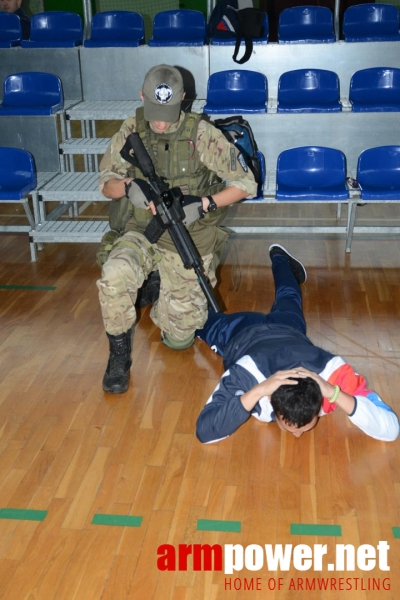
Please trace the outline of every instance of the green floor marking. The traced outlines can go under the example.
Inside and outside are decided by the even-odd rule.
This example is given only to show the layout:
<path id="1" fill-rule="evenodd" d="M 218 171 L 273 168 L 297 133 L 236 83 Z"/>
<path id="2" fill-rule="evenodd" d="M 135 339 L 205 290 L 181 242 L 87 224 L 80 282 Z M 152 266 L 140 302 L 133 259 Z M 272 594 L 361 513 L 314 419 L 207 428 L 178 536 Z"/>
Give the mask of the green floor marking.
<path id="1" fill-rule="evenodd" d="M 197 530 L 206 531 L 215 531 L 236 532 L 240 533 L 241 529 L 241 522 L 239 521 L 213 520 L 199 519 L 197 523 Z"/>
<path id="2" fill-rule="evenodd" d="M 143 517 L 135 516 L 118 515 L 106 514 L 94 514 L 93 518 L 91 523 L 94 524 L 114 526 L 119 526 L 140 527 Z"/>
<path id="3" fill-rule="evenodd" d="M 330 525 L 308 524 L 290 524 L 290 533 L 293 535 L 309 535 L 330 536 L 334 536 L 341 537 L 342 535 L 341 526 L 337 525 Z"/>
<path id="4" fill-rule="evenodd" d="M 27 290 L 48 291 L 52 291 L 57 289 L 56 286 L 32 286 L 26 285 L 28 286 L 20 285 L 0 285 L 0 289 L 15 290 Z"/>
<path id="5" fill-rule="evenodd" d="M 8 508 L 2 508 L 0 511 L 0 519 L 28 520 L 31 521 L 44 521 L 47 515 L 48 511 L 42 510 L 16 509 Z"/>
<path id="6" fill-rule="evenodd" d="M 392 530 L 394 538 L 400 538 L 400 527 L 393 527 Z"/>

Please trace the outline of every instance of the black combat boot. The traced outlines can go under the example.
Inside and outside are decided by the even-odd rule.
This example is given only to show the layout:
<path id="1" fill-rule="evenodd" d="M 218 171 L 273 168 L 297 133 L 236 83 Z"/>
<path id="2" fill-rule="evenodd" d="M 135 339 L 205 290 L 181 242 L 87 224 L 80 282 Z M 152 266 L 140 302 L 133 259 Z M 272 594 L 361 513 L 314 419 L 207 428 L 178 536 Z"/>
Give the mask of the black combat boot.
<path id="1" fill-rule="evenodd" d="M 104 391 L 108 393 L 120 394 L 125 392 L 129 389 L 130 369 L 132 362 L 131 358 L 132 342 L 132 328 L 127 332 L 114 336 L 107 333 L 109 341 L 109 349 L 110 353 L 107 368 L 103 378 L 102 386 Z"/>

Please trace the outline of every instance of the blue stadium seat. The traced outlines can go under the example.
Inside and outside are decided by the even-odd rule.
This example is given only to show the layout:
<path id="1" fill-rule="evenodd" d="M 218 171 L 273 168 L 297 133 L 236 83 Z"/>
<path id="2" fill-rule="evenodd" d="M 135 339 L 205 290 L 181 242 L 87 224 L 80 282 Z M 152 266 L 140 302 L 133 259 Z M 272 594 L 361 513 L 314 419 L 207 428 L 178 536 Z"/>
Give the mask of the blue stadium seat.
<path id="1" fill-rule="evenodd" d="M 36 188 L 37 183 L 36 176 L 36 171 L 33 156 L 27 151 L 22 149 L 7 147 L 0 147 L 0 201 L 7 201 L 20 200 L 28 195 L 30 191 Z"/>
<path id="2" fill-rule="evenodd" d="M 144 44 L 145 33 L 143 16 L 137 12 L 118 10 L 112 11 L 99 12 L 93 16 L 91 24 L 91 38 L 84 41 L 84 47 L 136 47 Z"/>
<path id="3" fill-rule="evenodd" d="M 319 69 L 299 69 L 284 73 L 280 76 L 278 84 L 278 113 L 308 113 L 331 112 L 340 112 L 342 109 L 340 102 L 339 79 L 337 74 L 331 71 Z"/>
<path id="4" fill-rule="evenodd" d="M 31 21 L 30 40 L 21 40 L 21 46 L 25 48 L 73 47 L 77 46 L 82 44 L 83 34 L 83 27 L 81 17 L 77 14 L 64 11 L 47 11 L 49 12 L 38 13 L 32 16 Z"/>
<path id="5" fill-rule="evenodd" d="M 32 72 L 24 72 L 10 75 L 4 80 L 4 91 L 3 100 L 0 106 L 0 116 L 23 115 L 49 115 L 54 113 L 63 108 L 63 97 L 61 81 L 58 76 L 50 73 Z"/>
<path id="6" fill-rule="evenodd" d="M 343 33 L 346 42 L 386 41 L 396 41 L 400 40 L 399 27 L 399 14 L 398 7 L 393 5 L 387 4 L 372 3 L 352 6 L 346 9 L 343 19 Z"/>
<path id="7" fill-rule="evenodd" d="M 350 82 L 349 99 L 352 105 L 353 112 L 393 112 L 400 111 L 400 69 L 396 68 L 377 67 L 375 68 L 363 69 L 353 74 Z"/>
<path id="8" fill-rule="evenodd" d="M 263 21 L 263 32 L 262 36 L 257 38 L 253 38 L 253 44 L 267 44 L 269 39 L 269 22 L 267 13 L 265 13 Z M 235 45 L 236 39 L 235 34 L 232 34 L 232 37 L 211 37 L 209 42 L 213 45 Z M 244 45 L 244 40 L 242 40 L 241 45 Z"/>
<path id="9" fill-rule="evenodd" d="M 344 154 L 340 150 L 317 146 L 306 146 L 285 150 L 278 156 L 276 183 L 277 181 L 276 199 L 281 200 L 314 200 L 335 201 L 348 199 L 349 195 L 346 186 L 346 160 Z"/>
<path id="10" fill-rule="evenodd" d="M 153 36 L 148 42 L 148 46 L 201 46 L 205 44 L 206 30 L 206 21 L 203 13 L 197 10 L 183 9 L 179 10 L 169 10 L 160 12 L 155 15 L 153 22 Z"/>
<path id="11" fill-rule="evenodd" d="M 207 99 L 203 112 L 207 114 L 227 114 L 262 113 L 267 112 L 266 101 L 267 103 L 268 91 L 267 80 L 264 74 L 258 72 L 241 69 L 223 71 L 211 74 L 208 81 L 207 92 Z"/>
<path id="12" fill-rule="evenodd" d="M 331 10 L 325 7 L 319 6 L 297 6 L 283 10 L 279 15 L 278 28 L 278 43 L 331 43 L 336 41 L 333 23 L 333 15 Z"/>
<path id="13" fill-rule="evenodd" d="M 361 189 L 361 198 L 368 200 L 400 200 L 400 146 L 382 146 L 365 150 L 361 154 L 358 160 L 357 173 L 357 180 Z"/>
<path id="14" fill-rule="evenodd" d="M 0 48 L 9 48 L 15 46 L 19 46 L 22 35 L 20 19 L 19 19 L 18 15 L 12 13 L 0 12 Z"/>

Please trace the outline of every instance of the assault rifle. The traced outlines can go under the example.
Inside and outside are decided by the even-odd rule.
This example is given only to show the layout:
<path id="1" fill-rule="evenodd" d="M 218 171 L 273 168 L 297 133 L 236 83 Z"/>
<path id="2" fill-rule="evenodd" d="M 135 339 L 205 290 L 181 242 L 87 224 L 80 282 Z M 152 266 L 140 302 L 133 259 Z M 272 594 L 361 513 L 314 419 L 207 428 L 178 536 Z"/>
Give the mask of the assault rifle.
<path id="1" fill-rule="evenodd" d="M 202 270 L 202 259 L 189 233 L 183 224 L 185 214 L 182 205 L 182 193 L 179 187 L 170 188 L 164 180 L 156 174 L 153 163 L 138 133 L 132 133 L 128 137 L 126 142 L 120 153 L 123 159 L 140 168 L 145 177 L 149 179 L 149 184 L 154 191 L 157 197 L 154 203 L 156 212 L 143 233 L 150 243 L 155 243 L 167 229 L 186 269 L 193 268 L 197 276 L 200 285 L 212 310 L 216 313 L 221 312 L 215 299 L 210 285 Z"/>

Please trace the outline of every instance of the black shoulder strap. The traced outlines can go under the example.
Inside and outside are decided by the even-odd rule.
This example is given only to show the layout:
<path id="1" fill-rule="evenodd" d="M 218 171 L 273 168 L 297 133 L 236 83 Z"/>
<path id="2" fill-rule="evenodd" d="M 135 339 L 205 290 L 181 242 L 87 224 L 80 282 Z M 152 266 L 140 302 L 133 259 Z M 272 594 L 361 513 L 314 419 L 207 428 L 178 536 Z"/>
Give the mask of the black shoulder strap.
<path id="1" fill-rule="evenodd" d="M 241 59 L 236 59 L 241 45 L 241 40 L 243 36 L 240 28 L 237 34 L 235 47 L 234 52 L 232 58 L 236 63 L 241 64 L 245 63 L 250 59 L 253 49 L 253 42 L 251 37 L 244 37 L 245 45 L 245 53 Z"/>
<path id="2" fill-rule="evenodd" d="M 238 11 L 239 26 L 236 37 L 236 41 L 234 53 L 232 58 L 237 64 L 242 64 L 248 61 L 251 56 L 253 48 L 253 38 L 258 38 L 262 36 L 263 30 L 264 13 L 262 10 L 251 8 L 245 8 Z M 241 59 L 236 59 L 239 51 L 242 37 L 244 38 L 245 44 L 245 53 Z"/>

